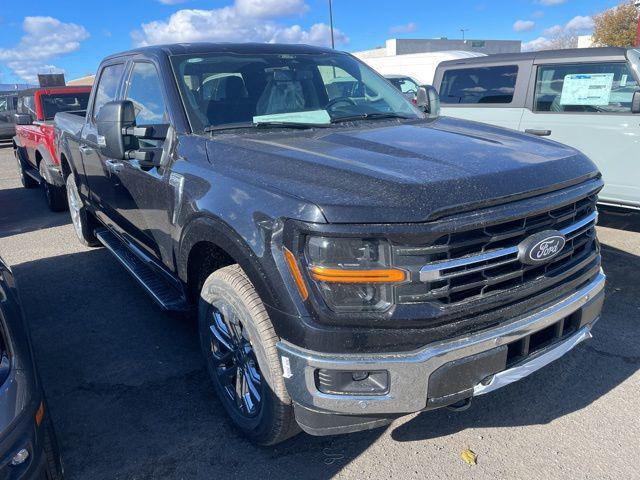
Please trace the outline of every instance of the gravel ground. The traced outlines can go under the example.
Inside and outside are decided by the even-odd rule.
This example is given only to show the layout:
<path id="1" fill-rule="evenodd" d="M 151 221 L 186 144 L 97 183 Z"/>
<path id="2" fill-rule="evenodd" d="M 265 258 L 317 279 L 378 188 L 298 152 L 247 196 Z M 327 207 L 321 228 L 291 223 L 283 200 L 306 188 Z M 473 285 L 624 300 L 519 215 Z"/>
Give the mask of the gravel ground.
<path id="1" fill-rule="evenodd" d="M 336 437 L 299 436 L 273 449 L 253 447 L 232 429 L 214 395 L 201 358 L 193 322 L 164 314 L 105 249 L 86 249 L 77 242 L 67 213 L 49 213 L 39 190 L 22 189 L 10 149 L 0 150 L 0 254 L 12 267 L 19 283 L 43 382 L 55 422 L 69 479 L 109 479 L 310 478 L 494 479 L 559 478 L 638 479 L 637 450 L 640 445 L 640 418 L 638 411 L 640 392 L 640 290 L 640 217 L 611 213 L 601 217 L 600 237 L 604 246 L 604 265 L 609 278 L 604 316 L 594 329 L 595 338 L 531 377 L 474 401 L 472 408 L 459 414 L 443 410 L 408 416 L 381 430 Z M 470 467 L 460 459 L 461 450 L 469 448 L 478 455 L 478 464 Z"/>

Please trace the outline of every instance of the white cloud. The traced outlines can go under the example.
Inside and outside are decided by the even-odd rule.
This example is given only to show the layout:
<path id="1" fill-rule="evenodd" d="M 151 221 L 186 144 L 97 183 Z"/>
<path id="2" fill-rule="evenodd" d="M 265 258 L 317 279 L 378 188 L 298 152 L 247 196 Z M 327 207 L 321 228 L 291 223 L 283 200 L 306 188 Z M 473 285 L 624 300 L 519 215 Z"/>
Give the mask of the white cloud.
<path id="1" fill-rule="evenodd" d="M 236 0 L 233 5 L 210 10 L 194 9 L 185 9 L 177 11 L 166 20 L 154 21 L 142 24 L 140 29 L 131 33 L 134 44 L 140 46 L 167 43 L 210 41 L 220 41 L 241 42 L 254 41 L 261 42 L 306 43 L 318 45 L 331 45 L 329 26 L 323 23 L 316 23 L 306 30 L 299 25 L 286 26 L 276 22 L 274 18 L 304 13 L 308 7 L 302 0 Z M 335 43 L 346 44 L 350 39 L 340 30 L 334 29 Z"/>
<path id="2" fill-rule="evenodd" d="M 299 15 L 305 13 L 309 8 L 303 0 L 235 0 L 235 8 L 239 15 L 248 17 L 269 18 L 274 18 L 292 15 Z"/>
<path id="3" fill-rule="evenodd" d="M 391 27 L 390 30 L 391 33 L 410 33 L 415 32 L 418 28 L 418 24 L 414 22 L 410 22 L 406 24 L 396 25 Z"/>
<path id="4" fill-rule="evenodd" d="M 517 32 L 521 32 L 530 31 L 535 27 L 535 22 L 530 20 L 517 20 L 513 25 L 513 30 Z"/>
<path id="5" fill-rule="evenodd" d="M 594 27 L 594 23 L 592 17 L 588 16 L 576 16 L 570 20 L 564 25 L 555 25 L 548 28 L 543 31 L 541 36 L 529 42 L 524 43 L 522 47 L 523 51 L 530 51 L 547 49 L 553 46 L 558 49 L 557 42 L 552 41 L 554 38 L 563 37 L 572 37 L 577 35 L 590 33 Z"/>
<path id="6" fill-rule="evenodd" d="M 19 77 L 29 82 L 35 82 L 38 73 L 60 71 L 56 66 L 47 63 L 51 60 L 68 53 L 78 50 L 82 41 L 90 36 L 84 27 L 71 23 L 64 23 L 54 17 L 26 17 L 23 22 L 23 29 L 25 34 L 15 48 L 0 49 L 0 61 L 6 62 L 7 66 Z"/>
<path id="7" fill-rule="evenodd" d="M 546 6 L 554 6 L 566 3 L 568 1 L 566 0 L 539 0 L 538 4 L 539 3 Z"/>
<path id="8" fill-rule="evenodd" d="M 535 51 L 547 49 L 551 46 L 551 40 L 542 36 L 528 42 L 525 42 L 522 46 L 522 50 L 526 52 L 529 51 Z"/>
<path id="9" fill-rule="evenodd" d="M 564 27 L 560 25 L 555 25 L 553 26 L 548 28 L 543 31 L 542 35 L 546 37 L 550 36 L 554 36 L 561 35 L 564 31 Z"/>
<path id="10" fill-rule="evenodd" d="M 577 32 L 580 31 L 586 31 L 594 29 L 594 23 L 592 17 L 588 16 L 576 16 L 567 23 L 564 30 Z"/>

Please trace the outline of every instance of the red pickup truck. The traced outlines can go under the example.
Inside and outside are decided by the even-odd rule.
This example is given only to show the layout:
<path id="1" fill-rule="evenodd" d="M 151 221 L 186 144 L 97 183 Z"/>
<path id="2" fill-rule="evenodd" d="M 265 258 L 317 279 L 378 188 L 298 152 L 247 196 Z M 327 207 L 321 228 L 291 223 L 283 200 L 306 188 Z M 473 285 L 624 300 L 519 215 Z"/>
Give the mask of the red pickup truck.
<path id="1" fill-rule="evenodd" d="M 53 120 L 57 112 L 77 112 L 84 117 L 92 87 L 81 87 L 54 87 L 25 90 L 19 93 L 16 116 L 16 134 L 13 139 L 14 153 L 20 170 L 22 183 L 25 188 L 33 188 L 42 184 L 48 207 L 53 211 L 61 211 L 67 208 L 65 184 L 60 169 L 60 164 L 55 145 Z"/>

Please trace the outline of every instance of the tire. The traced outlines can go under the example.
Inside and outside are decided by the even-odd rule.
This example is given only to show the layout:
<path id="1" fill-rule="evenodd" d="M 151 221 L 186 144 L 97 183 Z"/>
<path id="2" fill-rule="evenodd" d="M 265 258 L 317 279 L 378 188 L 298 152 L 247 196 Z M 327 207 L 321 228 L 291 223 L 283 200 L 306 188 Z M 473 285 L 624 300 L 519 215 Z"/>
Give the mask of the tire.
<path id="1" fill-rule="evenodd" d="M 75 180 L 74 174 L 70 173 L 66 180 L 66 189 L 68 206 L 73 226 L 79 241 L 84 245 L 90 247 L 95 247 L 101 245 L 94 234 L 94 229 L 95 221 L 88 212 L 79 194 Z"/>
<path id="2" fill-rule="evenodd" d="M 58 212 L 66 210 L 68 206 L 67 201 L 66 189 L 63 187 L 58 187 L 47 182 L 45 174 L 46 164 L 41 159 L 39 168 L 39 172 L 42 179 L 42 183 L 45 199 L 50 210 L 54 212 Z"/>
<path id="3" fill-rule="evenodd" d="M 14 150 L 14 155 L 16 159 L 18 166 L 20 177 L 21 183 L 23 187 L 29 189 L 37 187 L 39 185 L 37 181 L 25 173 L 25 169 L 24 164 L 20 157 L 19 151 L 16 147 Z"/>
<path id="4" fill-rule="evenodd" d="M 44 428 L 44 453 L 46 462 L 45 479 L 48 480 L 64 480 L 63 468 L 55 433 L 51 418 L 47 415 Z"/>
<path id="5" fill-rule="evenodd" d="M 202 350 L 216 393 L 235 427 L 254 443 L 261 445 L 275 445 L 297 434 L 300 430 L 295 420 L 292 402 L 286 390 L 276 347 L 278 339 L 261 299 L 243 270 L 236 264 L 217 270 L 207 278 L 202 288 L 199 306 L 199 331 Z"/>

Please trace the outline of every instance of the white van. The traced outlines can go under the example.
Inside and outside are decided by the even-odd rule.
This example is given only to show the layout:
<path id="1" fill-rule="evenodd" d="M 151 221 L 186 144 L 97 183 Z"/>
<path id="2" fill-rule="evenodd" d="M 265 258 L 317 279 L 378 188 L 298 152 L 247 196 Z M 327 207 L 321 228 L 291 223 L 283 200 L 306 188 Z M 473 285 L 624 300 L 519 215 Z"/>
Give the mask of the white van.
<path id="1" fill-rule="evenodd" d="M 480 57 L 485 57 L 486 55 L 481 53 L 464 51 L 441 51 L 435 52 L 399 55 L 382 57 L 360 58 L 363 62 L 367 64 L 383 76 L 394 75 L 401 75 L 410 77 L 415 79 L 421 84 L 432 84 L 437 67 L 441 62 L 462 59 Z"/>
<path id="2" fill-rule="evenodd" d="M 579 149 L 597 164 L 603 175 L 605 186 L 600 195 L 600 203 L 640 210 L 640 50 L 619 48 L 593 48 L 496 55 L 444 62 L 437 69 L 433 84 L 440 94 L 443 115 L 479 121 L 518 130 L 552 139 Z"/>

